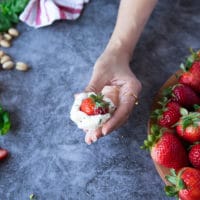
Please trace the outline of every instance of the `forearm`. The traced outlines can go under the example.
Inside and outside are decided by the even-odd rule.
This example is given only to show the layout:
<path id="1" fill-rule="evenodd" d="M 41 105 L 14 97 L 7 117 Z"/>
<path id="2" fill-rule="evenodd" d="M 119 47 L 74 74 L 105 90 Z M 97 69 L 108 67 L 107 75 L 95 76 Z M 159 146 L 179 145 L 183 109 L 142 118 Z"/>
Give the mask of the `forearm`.
<path id="1" fill-rule="evenodd" d="M 111 49 L 123 51 L 127 56 L 130 61 L 132 54 L 132 53 L 137 42 L 151 13 L 154 8 L 157 1 L 158 0 L 121 0 L 116 24 L 112 35 L 107 47 L 107 49 Z"/>

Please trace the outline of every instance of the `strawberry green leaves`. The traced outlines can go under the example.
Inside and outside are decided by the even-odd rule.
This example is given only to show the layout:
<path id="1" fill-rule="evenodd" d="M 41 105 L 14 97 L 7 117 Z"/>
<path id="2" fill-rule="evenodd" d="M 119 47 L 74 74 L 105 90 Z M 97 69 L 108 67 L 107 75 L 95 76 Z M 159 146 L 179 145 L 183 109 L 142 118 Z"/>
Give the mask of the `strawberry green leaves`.
<path id="1" fill-rule="evenodd" d="M 103 98 L 104 96 L 100 93 L 101 94 L 95 94 L 97 95 L 93 94 L 92 95 L 91 93 L 90 98 L 92 98 L 95 103 L 95 104 L 97 108 L 100 107 L 104 108 L 109 106 L 109 103 L 104 101 L 103 102 Z"/>
<path id="2" fill-rule="evenodd" d="M 187 71 L 191 68 L 192 64 L 196 61 L 199 61 L 200 60 L 199 51 L 197 51 L 195 52 L 191 47 L 189 50 L 191 54 L 187 57 L 184 63 L 181 63 L 180 67 L 183 71 Z"/>
<path id="3" fill-rule="evenodd" d="M 181 65 L 182 70 L 183 68 L 183 72 L 182 74 L 179 78 L 178 82 L 183 84 L 186 85 L 190 86 L 192 89 L 198 93 L 200 93 L 200 78 L 199 80 L 200 74 L 200 51 L 193 52 L 195 51 L 191 50 L 191 55 L 187 58 L 185 63 Z"/>
<path id="4" fill-rule="evenodd" d="M 165 187 L 165 191 L 168 196 L 175 196 L 180 199 L 195 200 L 199 200 L 200 198 L 200 171 L 194 168 L 188 167 L 184 167 L 186 168 L 182 168 L 178 173 L 178 174 L 173 170 L 171 170 L 171 175 L 168 175 L 165 177 L 166 179 L 171 185 Z"/>
<path id="5" fill-rule="evenodd" d="M 91 94 L 90 96 L 82 101 L 80 108 L 80 110 L 88 115 L 94 115 L 105 114 L 109 112 L 109 103 L 104 100 L 103 99 L 103 95 L 101 94 Z"/>
<path id="6" fill-rule="evenodd" d="M 181 190 L 185 189 L 186 186 L 185 185 L 183 181 L 180 177 L 180 173 L 177 177 L 176 171 L 173 169 L 170 170 L 171 175 L 169 175 L 165 176 L 166 180 L 170 183 L 173 184 L 169 186 L 169 185 L 165 187 L 165 191 L 166 195 L 171 197 L 174 196 L 178 197 L 178 192 Z"/>
<path id="7" fill-rule="evenodd" d="M 3 110 L 3 109 L 0 105 L 0 135 L 5 135 L 10 129 L 11 125 L 9 113 L 7 111 Z"/>
<path id="8" fill-rule="evenodd" d="M 150 131 L 150 135 L 149 133 L 146 140 L 144 140 L 144 143 L 142 147 L 141 145 L 141 149 L 151 150 L 152 146 L 156 144 L 159 139 L 160 139 L 162 135 L 162 131 L 158 125 L 154 124 L 151 127 Z"/>
<path id="9" fill-rule="evenodd" d="M 2 32 L 6 31 L 14 24 L 18 23 L 19 21 L 19 16 L 24 9 L 27 4 L 30 1 L 28 0 L 4 0 L 0 2 L 0 32 Z"/>

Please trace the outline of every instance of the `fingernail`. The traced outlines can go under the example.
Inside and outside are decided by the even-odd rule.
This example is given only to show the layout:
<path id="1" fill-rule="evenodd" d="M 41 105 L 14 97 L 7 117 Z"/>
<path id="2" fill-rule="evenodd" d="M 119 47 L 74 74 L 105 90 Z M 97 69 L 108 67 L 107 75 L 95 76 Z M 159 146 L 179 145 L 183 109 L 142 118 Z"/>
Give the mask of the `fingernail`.
<path id="1" fill-rule="evenodd" d="M 105 137 L 107 134 L 108 133 L 104 130 L 102 130 L 102 133 Z"/>
<path id="2" fill-rule="evenodd" d="M 85 142 L 89 145 L 93 144 L 92 143 L 92 141 Z"/>
<path id="3" fill-rule="evenodd" d="M 92 140 L 86 136 L 88 135 L 86 133 L 85 139 L 85 143 L 89 145 L 92 144 Z"/>
<path id="4" fill-rule="evenodd" d="M 95 136 L 92 138 L 93 142 L 96 142 L 97 141 L 97 137 Z"/>

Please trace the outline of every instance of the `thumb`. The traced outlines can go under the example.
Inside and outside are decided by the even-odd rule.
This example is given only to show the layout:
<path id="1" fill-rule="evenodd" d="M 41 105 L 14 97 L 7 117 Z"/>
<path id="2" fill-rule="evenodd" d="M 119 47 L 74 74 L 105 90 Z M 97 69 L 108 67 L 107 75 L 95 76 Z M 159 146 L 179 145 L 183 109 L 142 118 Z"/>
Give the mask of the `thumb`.
<path id="1" fill-rule="evenodd" d="M 87 87 L 85 88 L 85 92 L 93 92 L 97 93 L 101 92 L 103 88 L 105 85 L 103 81 L 99 78 L 92 78 L 89 83 Z"/>

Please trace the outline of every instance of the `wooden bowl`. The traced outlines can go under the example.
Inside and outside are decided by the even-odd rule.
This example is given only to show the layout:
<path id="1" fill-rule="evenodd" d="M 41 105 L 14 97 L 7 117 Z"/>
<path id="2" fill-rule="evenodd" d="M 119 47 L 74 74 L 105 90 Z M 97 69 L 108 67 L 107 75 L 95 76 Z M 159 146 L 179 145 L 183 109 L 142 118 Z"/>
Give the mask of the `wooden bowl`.
<path id="1" fill-rule="evenodd" d="M 161 101 L 162 92 L 164 89 L 174 85 L 179 82 L 178 81 L 177 76 L 179 76 L 182 72 L 182 70 L 179 70 L 174 74 L 165 82 L 156 95 L 153 101 L 151 111 L 152 111 L 160 107 L 158 103 L 157 103 L 160 99 Z M 162 179 L 165 183 L 166 184 L 170 184 L 166 181 L 165 176 L 169 174 L 169 170 L 171 169 L 162 166 L 157 163 L 154 161 L 153 161 L 157 171 Z M 148 134 L 150 134 L 150 127 L 153 122 L 153 120 L 151 119 L 149 119 L 148 124 Z"/>

